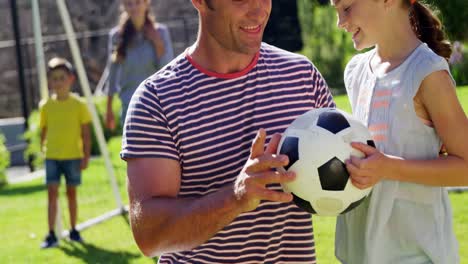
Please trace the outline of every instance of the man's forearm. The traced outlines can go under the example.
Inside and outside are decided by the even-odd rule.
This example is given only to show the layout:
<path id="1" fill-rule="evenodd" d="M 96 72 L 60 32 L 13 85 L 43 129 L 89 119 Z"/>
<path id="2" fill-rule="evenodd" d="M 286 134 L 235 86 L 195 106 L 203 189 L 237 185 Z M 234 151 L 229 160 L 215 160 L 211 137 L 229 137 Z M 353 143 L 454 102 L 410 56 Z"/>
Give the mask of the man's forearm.
<path id="1" fill-rule="evenodd" d="M 241 206 L 233 194 L 232 186 L 230 185 L 216 192 L 197 199 L 167 198 L 153 198 L 140 202 L 131 202 L 130 211 L 132 229 L 137 243 L 144 254 L 148 256 L 154 256 L 162 254 L 160 253 L 188 250 L 193 248 L 203 243 L 212 237 L 220 230 L 227 225 L 242 212 Z"/>

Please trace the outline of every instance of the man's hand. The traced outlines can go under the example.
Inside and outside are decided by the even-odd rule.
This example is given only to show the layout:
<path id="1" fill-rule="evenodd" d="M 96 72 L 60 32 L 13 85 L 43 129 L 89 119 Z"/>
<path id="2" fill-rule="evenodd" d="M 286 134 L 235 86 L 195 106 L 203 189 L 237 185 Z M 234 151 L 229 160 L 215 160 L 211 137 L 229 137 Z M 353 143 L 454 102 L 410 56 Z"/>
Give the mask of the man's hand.
<path id="1" fill-rule="evenodd" d="M 266 134 L 265 129 L 260 129 L 252 144 L 250 156 L 243 169 L 236 180 L 234 186 L 234 193 L 238 201 L 242 203 L 244 207 L 243 212 L 254 210 L 259 205 L 261 200 L 265 200 L 279 202 L 290 202 L 292 199 L 292 194 L 271 190 L 266 187 L 267 184 L 288 182 L 294 180 L 295 176 L 294 172 L 279 172 L 274 169 L 288 164 L 288 157 L 284 155 L 275 155 L 281 136 L 278 134 L 273 135 L 266 149 L 264 149 Z"/>

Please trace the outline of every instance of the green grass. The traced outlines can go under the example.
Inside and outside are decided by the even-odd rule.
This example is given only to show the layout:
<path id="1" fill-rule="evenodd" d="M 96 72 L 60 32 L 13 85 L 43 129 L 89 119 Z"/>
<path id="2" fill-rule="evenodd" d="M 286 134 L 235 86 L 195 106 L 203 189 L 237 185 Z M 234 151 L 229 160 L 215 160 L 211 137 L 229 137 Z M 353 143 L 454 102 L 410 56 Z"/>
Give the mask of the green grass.
<path id="1" fill-rule="evenodd" d="M 155 263 L 152 259 L 144 257 L 139 251 L 134 242 L 128 221 L 125 217 L 120 216 L 87 229 L 81 232 L 87 244 L 79 245 L 62 241 L 60 247 L 47 250 L 40 250 L 39 245 L 45 235 L 47 227 L 46 216 L 46 191 L 41 179 L 24 183 L 11 185 L 0 190 L 0 244 L 0 263 L 129 263 Z M 79 222 L 83 222 L 117 207 L 113 195 L 102 159 L 91 161 L 90 167 L 83 173 L 83 185 L 78 189 L 79 201 Z M 319 263 L 337 263 L 334 257 L 334 234 L 335 218 L 327 217 L 314 217 L 314 227 Z M 454 214 L 454 228 L 460 244 L 460 249 L 468 248 L 468 203 L 468 193 L 451 193 L 450 198 L 452 202 Z M 122 197 L 126 205 L 128 201 L 125 190 L 125 173 L 124 164 L 118 159 L 119 139 L 110 142 L 110 152 L 114 154 L 113 159 Z M 69 226 L 66 201 L 63 186 L 60 192 L 63 223 L 65 229 Z M 461 102 L 466 112 L 468 108 L 468 87 L 464 87 L 457 90 Z M 346 96 L 335 96 L 339 108 L 349 111 L 349 105 Z M 461 263 L 468 263 L 468 251 L 461 250 Z"/>
<path id="2" fill-rule="evenodd" d="M 11 184 L 0 190 L 0 225 L 2 232 L 0 232 L 0 263 L 108 263 L 155 263 L 152 259 L 144 257 L 139 251 L 133 239 L 128 221 L 125 216 L 118 216 L 83 231 L 82 235 L 86 243 L 82 245 L 61 240 L 59 248 L 43 250 L 38 248 L 47 231 L 46 204 L 47 195 L 42 178 L 28 182 L 19 184 Z M 117 207 L 109 182 L 102 159 L 91 161 L 89 168 L 83 173 L 83 184 L 78 188 L 79 208 L 79 223 L 98 216 Z M 63 183 L 60 192 L 60 205 L 62 212 L 63 228 L 69 229 L 68 209 L 65 196 Z M 116 172 L 124 204 L 129 204 L 125 190 L 125 177 L 121 161 Z"/>

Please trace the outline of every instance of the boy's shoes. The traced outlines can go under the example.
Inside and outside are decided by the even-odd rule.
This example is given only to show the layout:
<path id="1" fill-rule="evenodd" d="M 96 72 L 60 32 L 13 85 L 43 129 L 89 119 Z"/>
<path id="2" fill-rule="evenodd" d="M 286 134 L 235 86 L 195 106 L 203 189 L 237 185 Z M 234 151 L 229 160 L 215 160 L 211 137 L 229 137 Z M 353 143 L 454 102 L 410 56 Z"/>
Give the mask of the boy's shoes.
<path id="1" fill-rule="evenodd" d="M 43 249 L 50 248 L 58 246 L 58 241 L 57 237 L 56 237 L 54 232 L 50 232 L 46 237 L 44 241 L 42 242 L 41 247 Z"/>
<path id="2" fill-rule="evenodd" d="M 83 243 L 83 240 L 80 234 L 76 229 L 72 229 L 71 231 L 70 229 L 69 236 L 70 240 L 73 241 Z"/>

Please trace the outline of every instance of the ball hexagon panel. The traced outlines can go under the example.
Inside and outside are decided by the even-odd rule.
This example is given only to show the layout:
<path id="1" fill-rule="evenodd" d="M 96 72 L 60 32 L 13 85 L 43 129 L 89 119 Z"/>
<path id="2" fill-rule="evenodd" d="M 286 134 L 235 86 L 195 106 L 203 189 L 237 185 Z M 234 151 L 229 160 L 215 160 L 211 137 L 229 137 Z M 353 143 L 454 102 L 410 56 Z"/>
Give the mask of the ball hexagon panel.
<path id="1" fill-rule="evenodd" d="M 336 111 L 327 111 L 329 112 L 324 112 L 320 114 L 318 119 L 317 122 L 317 126 L 325 129 L 329 131 L 334 134 L 336 134 L 345 129 L 350 127 L 350 125 L 345 116 L 344 116 L 340 113 Z"/>
<path id="2" fill-rule="evenodd" d="M 298 143 L 299 139 L 296 137 L 286 137 L 283 142 L 279 153 L 282 154 L 287 155 L 289 159 L 289 163 L 284 167 L 286 171 L 287 170 L 296 162 L 297 162 L 299 158 Z"/>
<path id="3" fill-rule="evenodd" d="M 318 168 L 318 172 L 320 180 L 321 185 L 323 190 L 332 191 L 343 191 L 345 188 L 349 178 L 349 174 L 344 163 L 339 159 L 334 157 L 327 162 L 319 167 Z"/>

